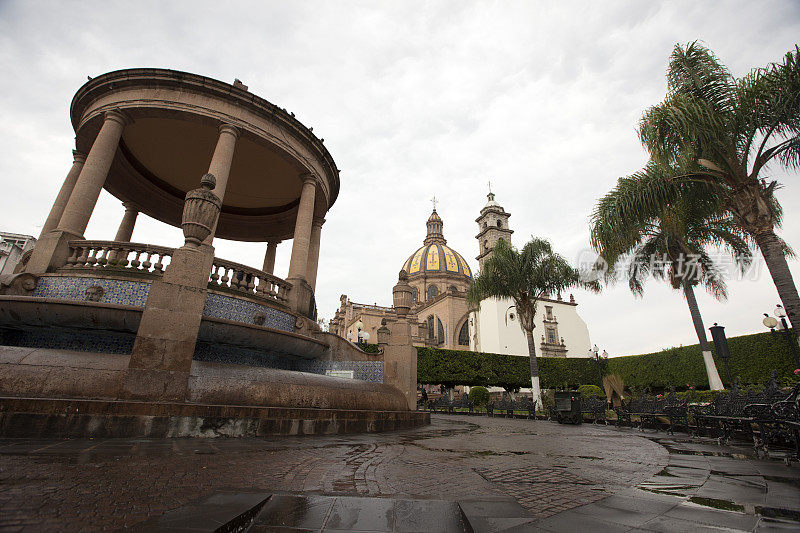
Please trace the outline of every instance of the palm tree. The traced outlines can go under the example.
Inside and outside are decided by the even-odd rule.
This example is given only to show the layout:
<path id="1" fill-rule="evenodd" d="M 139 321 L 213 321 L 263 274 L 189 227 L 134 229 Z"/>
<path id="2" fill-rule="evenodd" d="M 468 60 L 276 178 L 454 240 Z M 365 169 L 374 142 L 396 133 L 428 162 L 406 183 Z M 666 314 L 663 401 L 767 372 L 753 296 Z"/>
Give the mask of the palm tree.
<path id="1" fill-rule="evenodd" d="M 592 215 L 591 242 L 608 268 L 607 280 L 612 282 L 621 265 L 626 265 L 625 275 L 632 293 L 642 296 L 645 280 L 652 275 L 655 279 L 668 280 L 673 288 L 683 291 L 702 352 L 711 390 L 721 390 L 723 386 L 713 360 L 702 319 L 694 293 L 694 287 L 701 285 L 717 299 L 722 300 L 727 296 L 723 275 L 706 250 L 710 246 L 724 249 L 731 253 L 736 264 L 743 273 L 750 264 L 752 257 L 747 237 L 739 226 L 714 198 L 686 190 L 670 199 L 665 207 L 650 211 L 637 204 L 636 199 L 648 196 L 653 188 L 657 188 L 677 173 L 651 164 L 644 171 L 627 178 L 620 179 L 617 186 L 600 200 Z"/>
<path id="2" fill-rule="evenodd" d="M 775 233 L 781 222 L 781 208 L 773 194 L 779 183 L 764 176 L 767 164 L 776 163 L 786 168 L 799 168 L 800 162 L 800 47 L 786 54 L 782 63 L 770 65 L 737 79 L 709 50 L 693 41 L 684 47 L 676 45 L 670 59 L 667 75 L 668 92 L 664 101 L 645 112 L 639 126 L 639 136 L 655 164 L 684 168 L 678 182 L 692 181 L 704 183 L 706 187 L 693 189 L 695 193 L 715 198 L 759 247 L 793 327 L 800 327 L 800 298 L 787 263 L 791 250 Z M 660 195 L 656 193 L 645 201 L 658 201 Z"/>
<path id="3" fill-rule="evenodd" d="M 514 301 L 521 326 L 526 333 L 530 362 L 531 378 L 533 399 L 537 401 L 537 405 L 542 406 L 538 367 L 533 333 L 538 302 L 547 295 L 559 293 L 571 287 L 580 286 L 599 291 L 599 284 L 595 282 L 586 282 L 581 279 L 579 271 L 571 266 L 563 257 L 553 251 L 549 242 L 543 239 L 534 238 L 518 251 L 503 239 L 498 240 L 490 257 L 479 274 L 473 281 L 467 293 L 467 299 L 471 304 L 479 306 L 481 301 L 488 298 L 510 298 Z"/>

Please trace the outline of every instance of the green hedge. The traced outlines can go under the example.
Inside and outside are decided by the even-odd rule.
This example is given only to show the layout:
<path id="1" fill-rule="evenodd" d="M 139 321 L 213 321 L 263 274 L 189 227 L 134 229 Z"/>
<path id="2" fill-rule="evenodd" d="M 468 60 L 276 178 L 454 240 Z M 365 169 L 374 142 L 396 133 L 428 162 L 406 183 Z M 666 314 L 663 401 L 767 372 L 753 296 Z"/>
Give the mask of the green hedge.
<path id="1" fill-rule="evenodd" d="M 421 347 L 417 347 L 418 357 L 418 382 L 440 384 L 450 387 L 457 385 L 501 386 L 510 389 L 530 387 L 529 358 L 510 355 Z M 592 384 L 599 385 L 599 376 L 594 361 L 587 358 L 538 358 L 541 386 L 547 388 L 576 387 L 583 384 Z"/>
<path id="2" fill-rule="evenodd" d="M 627 387 L 644 388 L 666 388 L 672 385 L 682 390 L 688 384 L 704 390 L 709 386 L 701 351 L 698 344 L 647 354 L 612 358 L 608 360 L 608 373 L 620 375 Z M 779 379 L 785 382 L 792 377 L 795 364 L 783 334 L 761 333 L 728 338 L 728 344 L 731 355 L 729 362 L 731 376 L 740 378 L 742 385 L 762 383 L 769 379 L 771 369 L 777 370 Z M 715 353 L 714 358 L 717 369 L 726 386 L 730 385 L 724 363 Z"/>
<path id="3" fill-rule="evenodd" d="M 530 386 L 529 358 L 510 355 L 418 347 L 418 382 L 441 384 L 448 386 L 461 385 L 499 386 L 511 389 Z M 620 375 L 627 387 L 641 390 L 647 388 L 661 390 L 673 386 L 680 390 L 685 389 L 687 384 L 700 389 L 708 389 L 708 382 L 699 345 L 698 344 L 648 354 L 610 358 L 607 363 L 607 373 Z M 729 362 L 732 376 L 739 376 L 742 385 L 762 383 L 769 379 L 770 370 L 777 369 L 780 382 L 786 384 L 793 381 L 794 360 L 783 335 L 767 332 L 728 338 L 731 355 Z M 538 357 L 541 387 L 558 389 L 566 387 L 573 388 L 586 384 L 601 385 L 595 361 L 588 358 L 546 358 Z M 725 384 L 729 385 L 724 364 L 715 354 L 717 368 Z"/>

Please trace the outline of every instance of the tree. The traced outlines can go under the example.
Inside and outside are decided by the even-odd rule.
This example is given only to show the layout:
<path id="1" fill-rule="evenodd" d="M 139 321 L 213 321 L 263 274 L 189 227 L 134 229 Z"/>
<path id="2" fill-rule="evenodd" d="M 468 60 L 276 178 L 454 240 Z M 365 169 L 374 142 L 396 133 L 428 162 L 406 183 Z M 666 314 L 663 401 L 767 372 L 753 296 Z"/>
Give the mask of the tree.
<path id="1" fill-rule="evenodd" d="M 781 208 L 773 193 L 780 185 L 764 175 L 768 164 L 776 163 L 788 169 L 797 169 L 800 164 L 800 47 L 788 52 L 781 63 L 754 70 L 749 74 L 737 80 L 708 49 L 694 41 L 683 47 L 676 44 L 667 70 L 668 92 L 664 101 L 645 112 L 639 126 L 639 137 L 656 165 L 683 169 L 676 182 L 699 182 L 705 187 L 694 188 L 694 193 L 715 198 L 732 215 L 733 219 L 757 244 L 764 258 L 792 325 L 800 328 L 800 298 L 787 263 L 791 250 L 775 233 L 781 222 Z M 663 195 L 656 193 L 649 199 L 657 202 Z"/>
<path id="2" fill-rule="evenodd" d="M 553 251 L 549 242 L 543 239 L 534 238 L 518 251 L 503 239 L 498 240 L 490 257 L 485 263 L 483 269 L 470 285 L 466 298 L 471 304 L 479 306 L 481 301 L 490 298 L 511 298 L 515 304 L 522 328 L 525 332 L 528 345 L 533 399 L 542 405 L 540 382 L 533 333 L 538 302 L 547 295 L 556 294 L 578 285 L 598 292 L 599 284 L 595 282 L 586 282 L 581 279 L 580 272 L 574 268 L 562 257 Z"/>
<path id="3" fill-rule="evenodd" d="M 703 322 L 694 293 L 694 287 L 701 285 L 716 298 L 721 300 L 726 298 L 724 275 L 707 252 L 707 248 L 716 247 L 729 251 L 742 273 L 750 265 L 752 258 L 747 236 L 715 197 L 694 193 L 688 187 L 679 191 L 663 205 L 656 208 L 641 200 L 650 196 L 653 189 L 670 190 L 664 185 L 681 172 L 663 168 L 651 163 L 642 171 L 630 177 L 620 179 L 617 186 L 600 200 L 592 215 L 591 230 L 591 242 L 608 268 L 607 281 L 614 281 L 616 272 L 624 265 L 630 289 L 637 296 L 643 295 L 645 280 L 652 275 L 655 279 L 668 280 L 673 288 L 683 291 L 702 352 L 710 387 L 714 391 L 724 388 L 714 363 Z"/>

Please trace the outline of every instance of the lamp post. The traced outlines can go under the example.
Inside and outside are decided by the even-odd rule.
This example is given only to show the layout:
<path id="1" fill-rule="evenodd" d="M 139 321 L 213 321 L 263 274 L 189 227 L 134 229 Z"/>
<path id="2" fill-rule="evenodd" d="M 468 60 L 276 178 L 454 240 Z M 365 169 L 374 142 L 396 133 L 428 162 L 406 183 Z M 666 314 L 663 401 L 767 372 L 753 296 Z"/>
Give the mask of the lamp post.
<path id="1" fill-rule="evenodd" d="M 733 382 L 730 371 L 728 361 L 730 354 L 726 337 L 724 331 L 724 327 L 715 323 L 709 329 L 712 335 L 712 339 L 714 344 L 716 353 L 724 362 L 729 381 L 730 386 L 733 386 Z"/>
<path id="2" fill-rule="evenodd" d="M 357 328 L 357 343 L 360 344 L 362 343 L 362 338 L 363 334 L 362 331 L 363 327 L 363 323 L 360 319 L 355 323 L 355 327 Z"/>
<path id="3" fill-rule="evenodd" d="M 798 354 L 797 344 L 790 333 L 786 319 L 786 312 L 782 305 L 778 304 L 773 313 L 780 321 L 780 325 L 795 361 L 796 368 L 800 368 L 800 357 Z M 774 334 L 775 330 L 778 325 L 778 320 L 764 313 L 765 317 L 762 322 L 765 326 L 769 328 L 770 332 Z"/>
<path id="4" fill-rule="evenodd" d="M 601 388 L 603 385 L 602 368 L 608 358 L 608 353 L 605 349 L 600 355 L 598 346 L 596 344 L 591 348 L 589 350 L 589 357 L 595 360 L 597 367 Z"/>

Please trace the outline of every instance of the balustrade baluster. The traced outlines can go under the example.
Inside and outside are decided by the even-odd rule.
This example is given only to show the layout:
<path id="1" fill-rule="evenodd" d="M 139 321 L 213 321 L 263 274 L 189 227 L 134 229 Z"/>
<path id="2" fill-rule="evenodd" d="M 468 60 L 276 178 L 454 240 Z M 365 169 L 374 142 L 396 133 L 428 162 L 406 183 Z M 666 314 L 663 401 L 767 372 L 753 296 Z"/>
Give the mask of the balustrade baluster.
<path id="1" fill-rule="evenodd" d="M 148 251 L 143 251 L 144 257 L 145 260 L 142 263 L 143 270 L 149 272 L 152 265 L 152 264 L 149 260 L 152 254 Z"/>
<path id="2" fill-rule="evenodd" d="M 224 286 L 228 286 L 228 283 L 230 279 L 228 275 L 229 268 L 223 266 L 223 275 L 221 279 L 222 285 Z"/>
<path id="3" fill-rule="evenodd" d="M 251 293 L 254 292 L 255 284 L 255 280 L 256 276 L 253 274 L 247 274 L 247 292 Z"/>
<path id="4" fill-rule="evenodd" d="M 218 284 L 219 276 L 218 272 L 219 268 L 222 268 L 218 265 L 212 265 L 212 271 L 210 277 L 210 281 L 215 284 Z"/>
<path id="5" fill-rule="evenodd" d="M 153 265 L 154 269 L 153 272 L 159 274 L 163 273 L 164 269 L 164 267 L 162 261 L 163 261 L 164 253 L 158 253 L 157 256 L 158 257 L 157 262 Z"/>
<path id="6" fill-rule="evenodd" d="M 76 263 L 77 263 L 80 250 L 80 248 L 76 246 L 77 247 L 71 247 L 71 253 L 70 257 L 66 260 L 66 268 L 74 268 Z"/>
<path id="7" fill-rule="evenodd" d="M 133 250 L 133 258 L 130 262 L 131 267 L 135 269 L 138 269 L 141 263 L 140 263 L 139 259 L 141 252 L 137 250 Z"/>

